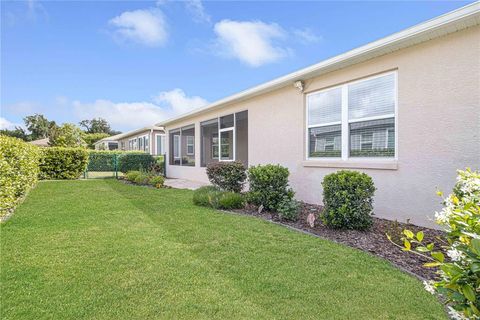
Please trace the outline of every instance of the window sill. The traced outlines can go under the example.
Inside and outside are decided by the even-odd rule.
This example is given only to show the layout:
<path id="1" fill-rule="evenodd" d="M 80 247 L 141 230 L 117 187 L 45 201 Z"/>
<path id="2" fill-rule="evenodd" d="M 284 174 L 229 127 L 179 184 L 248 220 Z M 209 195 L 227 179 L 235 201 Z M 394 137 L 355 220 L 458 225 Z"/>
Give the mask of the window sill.
<path id="1" fill-rule="evenodd" d="M 390 170 L 398 170 L 398 160 L 349 160 L 345 161 L 341 160 L 306 160 L 302 162 L 304 167 L 311 167 L 334 168 L 340 168 L 363 169 L 367 169 Z"/>

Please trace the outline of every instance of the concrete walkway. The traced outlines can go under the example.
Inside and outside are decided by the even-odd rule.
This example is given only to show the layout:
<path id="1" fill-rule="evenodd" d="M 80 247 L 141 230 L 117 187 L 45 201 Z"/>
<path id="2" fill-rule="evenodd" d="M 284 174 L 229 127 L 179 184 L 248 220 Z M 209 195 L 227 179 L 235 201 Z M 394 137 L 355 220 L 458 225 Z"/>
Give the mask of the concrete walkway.
<path id="1" fill-rule="evenodd" d="M 172 179 L 169 178 L 165 179 L 164 185 L 170 187 L 180 189 L 184 189 L 195 190 L 203 186 L 210 185 L 207 183 L 201 182 L 188 180 L 184 179 Z"/>

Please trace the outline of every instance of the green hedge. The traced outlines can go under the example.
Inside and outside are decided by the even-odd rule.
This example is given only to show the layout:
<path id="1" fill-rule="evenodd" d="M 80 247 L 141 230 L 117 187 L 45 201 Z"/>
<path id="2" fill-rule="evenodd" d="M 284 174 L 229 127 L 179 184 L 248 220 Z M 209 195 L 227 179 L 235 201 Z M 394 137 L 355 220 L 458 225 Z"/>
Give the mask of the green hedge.
<path id="1" fill-rule="evenodd" d="M 7 214 L 10 209 L 14 208 L 18 201 L 36 184 L 39 171 L 39 166 L 40 152 L 38 147 L 27 143 L 19 139 L 0 135 L 0 216 Z"/>
<path id="2" fill-rule="evenodd" d="M 85 170 L 87 166 L 89 155 L 88 150 L 83 148 L 73 148 L 51 147 L 42 149 L 42 158 L 40 162 L 40 179 L 77 179 Z"/>
<path id="3" fill-rule="evenodd" d="M 121 153 L 118 158 L 118 170 L 123 173 L 130 171 L 141 170 L 150 170 L 156 161 L 152 155 L 145 153 L 137 154 L 139 153 Z"/>

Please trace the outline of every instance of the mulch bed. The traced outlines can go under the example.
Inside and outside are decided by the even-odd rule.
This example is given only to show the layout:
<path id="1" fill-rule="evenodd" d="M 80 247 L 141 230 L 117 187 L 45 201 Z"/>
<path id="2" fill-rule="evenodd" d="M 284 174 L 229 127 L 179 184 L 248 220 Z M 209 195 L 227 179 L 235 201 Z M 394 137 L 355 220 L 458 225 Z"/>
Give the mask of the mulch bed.
<path id="1" fill-rule="evenodd" d="M 328 228 L 320 221 L 319 216 L 322 210 L 322 206 L 302 203 L 298 221 L 293 222 L 282 220 L 276 213 L 264 212 L 259 213 L 257 207 L 249 206 L 242 210 L 235 210 L 236 213 L 251 215 L 282 224 L 317 235 L 323 238 L 347 245 L 386 259 L 399 268 L 423 279 L 436 279 L 435 269 L 423 267 L 423 264 L 429 260 L 415 254 L 403 251 L 390 242 L 386 236 L 387 232 L 396 243 L 400 243 L 401 232 L 406 228 L 416 233 L 421 230 L 424 232 L 424 243 L 434 242 L 438 250 L 441 242 L 437 238 L 444 238 L 444 232 L 439 230 L 431 229 L 384 219 L 374 218 L 374 224 L 368 231 L 348 230 L 341 230 Z M 310 213 L 314 213 L 316 218 L 313 229 L 307 222 L 307 217 Z"/>

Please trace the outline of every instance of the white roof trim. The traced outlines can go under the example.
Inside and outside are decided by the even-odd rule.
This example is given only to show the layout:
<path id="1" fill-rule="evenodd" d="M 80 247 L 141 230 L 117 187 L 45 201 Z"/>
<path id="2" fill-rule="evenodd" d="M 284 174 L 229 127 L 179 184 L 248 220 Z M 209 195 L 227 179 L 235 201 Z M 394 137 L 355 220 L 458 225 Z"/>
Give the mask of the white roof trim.
<path id="1" fill-rule="evenodd" d="M 95 143 L 94 144 L 102 142 L 113 141 L 117 141 L 126 137 L 128 137 L 140 133 L 151 130 L 160 131 L 164 131 L 164 128 L 161 126 L 148 126 L 141 128 L 137 129 L 123 133 L 116 135 L 104 138 L 100 140 Z"/>
<path id="2" fill-rule="evenodd" d="M 311 66 L 275 79 L 217 101 L 203 107 L 164 121 L 156 125 L 163 126 L 197 115 L 220 108 L 228 104 L 241 101 L 291 84 L 295 81 L 308 79 L 361 62 L 410 46 L 436 38 L 476 25 L 480 25 L 480 0 L 468 5 L 391 35 L 323 61 Z"/>

